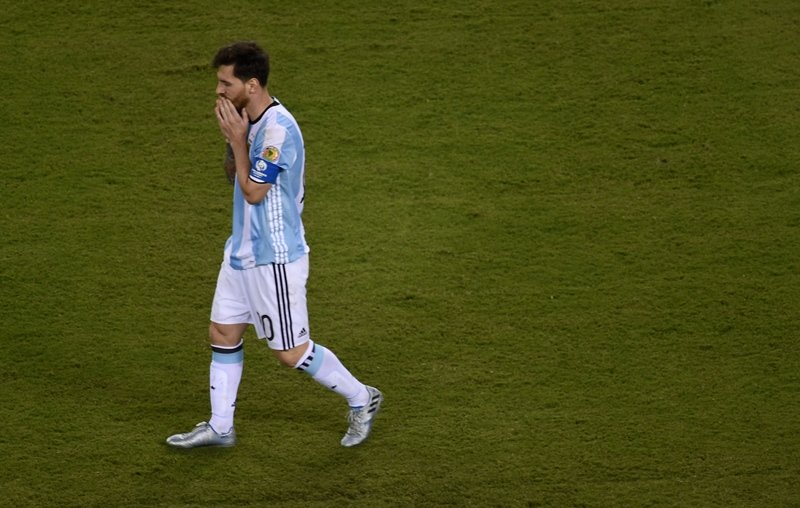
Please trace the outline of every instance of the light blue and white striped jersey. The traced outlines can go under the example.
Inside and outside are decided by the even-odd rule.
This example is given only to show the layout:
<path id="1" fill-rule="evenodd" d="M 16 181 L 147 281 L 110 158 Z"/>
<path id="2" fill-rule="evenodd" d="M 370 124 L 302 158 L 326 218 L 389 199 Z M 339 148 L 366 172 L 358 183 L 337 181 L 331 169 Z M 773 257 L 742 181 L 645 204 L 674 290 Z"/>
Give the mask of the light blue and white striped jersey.
<path id="1" fill-rule="evenodd" d="M 304 171 L 305 155 L 303 138 L 297 122 L 284 106 L 273 97 L 273 102 L 261 117 L 251 122 L 248 134 L 249 153 L 251 164 L 250 179 L 263 183 L 265 164 L 278 168 L 277 178 L 263 201 L 256 205 L 251 205 L 245 200 L 238 180 L 234 185 L 232 234 L 225 245 L 225 260 L 235 269 L 241 270 L 271 263 L 285 264 L 296 260 L 309 252 L 301 217 L 304 204 Z"/>

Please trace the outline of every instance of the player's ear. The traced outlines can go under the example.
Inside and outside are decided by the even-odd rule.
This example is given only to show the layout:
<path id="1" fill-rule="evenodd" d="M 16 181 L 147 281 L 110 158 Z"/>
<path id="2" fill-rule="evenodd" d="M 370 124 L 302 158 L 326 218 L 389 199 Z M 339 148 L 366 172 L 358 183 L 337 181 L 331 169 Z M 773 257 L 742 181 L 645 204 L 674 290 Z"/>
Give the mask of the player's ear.
<path id="1" fill-rule="evenodd" d="M 251 78 L 247 83 L 247 89 L 248 93 L 252 94 L 256 91 L 259 84 L 258 80 L 255 78 Z"/>

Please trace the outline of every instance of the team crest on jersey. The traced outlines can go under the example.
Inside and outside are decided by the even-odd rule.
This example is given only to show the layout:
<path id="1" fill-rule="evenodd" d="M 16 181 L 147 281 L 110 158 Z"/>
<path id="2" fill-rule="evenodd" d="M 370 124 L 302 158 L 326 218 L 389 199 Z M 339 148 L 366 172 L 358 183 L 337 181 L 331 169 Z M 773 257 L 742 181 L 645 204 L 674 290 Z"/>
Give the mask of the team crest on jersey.
<path id="1" fill-rule="evenodd" d="M 262 153 L 263 158 L 269 161 L 274 163 L 279 159 L 280 153 L 277 147 L 273 146 L 268 146 Z"/>

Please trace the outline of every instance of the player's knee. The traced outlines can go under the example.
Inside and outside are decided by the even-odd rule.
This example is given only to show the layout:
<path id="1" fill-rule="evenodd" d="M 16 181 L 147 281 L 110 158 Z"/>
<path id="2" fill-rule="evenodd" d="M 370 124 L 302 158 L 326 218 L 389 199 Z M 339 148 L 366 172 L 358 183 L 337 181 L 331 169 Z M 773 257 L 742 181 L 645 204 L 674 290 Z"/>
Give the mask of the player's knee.
<path id="1" fill-rule="evenodd" d="M 237 327 L 228 325 L 222 325 L 212 322 L 209 324 L 209 337 L 211 344 L 223 346 L 233 346 L 238 345 L 244 332 Z"/>
<path id="2" fill-rule="evenodd" d="M 209 339 L 212 344 L 218 343 L 222 338 L 222 332 L 218 329 L 216 324 L 212 322 L 209 326 Z"/>
<path id="3" fill-rule="evenodd" d="M 274 351 L 275 356 L 279 361 L 282 365 L 290 368 L 295 367 L 293 366 L 297 363 L 292 361 L 292 356 L 286 351 Z"/>
<path id="4" fill-rule="evenodd" d="M 307 348 L 307 344 L 304 344 L 288 350 L 272 350 L 275 356 L 281 364 L 292 369 L 297 364 L 304 355 Z"/>

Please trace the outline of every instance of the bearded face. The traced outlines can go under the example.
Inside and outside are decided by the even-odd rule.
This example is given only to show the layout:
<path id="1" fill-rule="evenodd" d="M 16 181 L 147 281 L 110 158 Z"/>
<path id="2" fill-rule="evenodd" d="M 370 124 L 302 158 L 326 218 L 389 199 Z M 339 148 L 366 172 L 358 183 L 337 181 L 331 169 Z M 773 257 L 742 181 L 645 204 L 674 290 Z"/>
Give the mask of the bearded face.
<path id="1" fill-rule="evenodd" d="M 247 106 L 249 99 L 246 89 L 245 83 L 234 75 L 234 70 L 233 65 L 223 65 L 218 68 L 217 76 L 218 80 L 216 90 L 217 96 L 226 98 L 231 101 L 236 109 L 240 111 Z"/>

